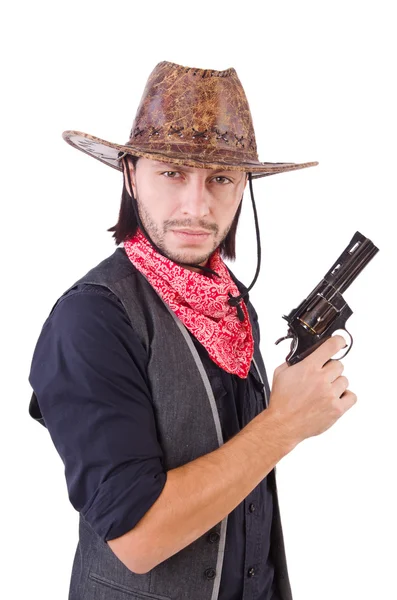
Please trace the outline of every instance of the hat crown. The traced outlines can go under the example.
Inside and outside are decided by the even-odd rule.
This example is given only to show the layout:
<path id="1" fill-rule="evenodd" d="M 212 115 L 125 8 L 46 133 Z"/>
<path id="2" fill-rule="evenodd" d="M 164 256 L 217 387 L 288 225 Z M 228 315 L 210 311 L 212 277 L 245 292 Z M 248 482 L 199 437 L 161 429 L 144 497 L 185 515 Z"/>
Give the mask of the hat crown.
<path id="1" fill-rule="evenodd" d="M 258 161 L 256 141 L 250 109 L 243 87 L 234 68 L 218 71 L 210 69 L 187 67 L 166 61 L 159 62 L 149 76 L 131 128 L 129 140 L 126 145 L 146 151 L 178 156 L 185 154 L 205 162 L 209 159 L 231 164 L 241 162 L 247 163 Z"/>

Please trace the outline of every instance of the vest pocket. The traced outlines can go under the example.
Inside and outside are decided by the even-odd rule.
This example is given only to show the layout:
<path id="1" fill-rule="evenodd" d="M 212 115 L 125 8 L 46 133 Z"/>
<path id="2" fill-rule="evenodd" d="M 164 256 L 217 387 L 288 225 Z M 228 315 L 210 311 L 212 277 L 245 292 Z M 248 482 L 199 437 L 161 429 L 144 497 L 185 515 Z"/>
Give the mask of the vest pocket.
<path id="1" fill-rule="evenodd" d="M 131 588 L 103 577 L 91 571 L 90 571 L 87 578 L 99 585 L 109 589 L 109 593 L 107 596 L 104 589 L 104 595 L 98 596 L 98 600 L 120 600 L 171 600 L 171 598 L 167 596 L 156 594 L 141 590 Z M 114 592 L 119 592 L 116 597 Z"/>

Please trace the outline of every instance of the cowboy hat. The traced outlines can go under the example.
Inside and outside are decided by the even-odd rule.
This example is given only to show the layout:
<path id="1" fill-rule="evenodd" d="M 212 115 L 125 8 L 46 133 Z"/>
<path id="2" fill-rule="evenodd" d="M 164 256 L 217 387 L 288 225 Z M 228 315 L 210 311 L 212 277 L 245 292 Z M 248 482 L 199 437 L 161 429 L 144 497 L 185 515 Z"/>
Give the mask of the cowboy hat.
<path id="1" fill-rule="evenodd" d="M 241 170 L 251 174 L 255 178 L 317 165 L 319 162 L 293 163 L 272 163 L 259 161 L 251 113 L 243 87 L 234 68 L 220 71 L 182 66 L 168 61 L 162 61 L 155 66 L 148 79 L 126 144 L 113 143 L 83 132 L 71 130 L 64 131 L 62 135 L 69 144 L 118 170 L 122 171 L 121 158 L 127 154 L 179 165 L 211 169 Z"/>

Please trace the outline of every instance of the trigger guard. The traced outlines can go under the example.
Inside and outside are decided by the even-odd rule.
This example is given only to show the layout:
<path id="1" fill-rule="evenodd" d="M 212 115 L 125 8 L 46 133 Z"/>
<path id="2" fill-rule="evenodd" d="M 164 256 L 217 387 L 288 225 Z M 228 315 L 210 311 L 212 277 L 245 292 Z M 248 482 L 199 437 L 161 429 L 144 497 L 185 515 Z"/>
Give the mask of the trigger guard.
<path id="1" fill-rule="evenodd" d="M 353 338 L 351 334 L 344 328 L 342 328 L 342 331 L 345 331 L 349 336 L 351 341 L 350 345 L 347 349 L 345 353 L 340 357 L 337 359 L 340 360 L 346 356 L 348 354 L 352 347 L 353 343 Z"/>

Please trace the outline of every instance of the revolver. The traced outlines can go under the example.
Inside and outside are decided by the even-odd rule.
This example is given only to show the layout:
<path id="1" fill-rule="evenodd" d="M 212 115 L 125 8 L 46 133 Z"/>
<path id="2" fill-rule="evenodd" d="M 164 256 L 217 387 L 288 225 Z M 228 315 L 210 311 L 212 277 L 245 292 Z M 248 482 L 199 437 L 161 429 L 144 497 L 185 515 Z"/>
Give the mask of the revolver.
<path id="1" fill-rule="evenodd" d="M 287 315 L 281 315 L 287 321 L 289 326 L 287 335 L 278 339 L 275 343 L 276 345 L 284 339 L 293 338 L 290 347 L 290 351 L 286 358 L 286 362 L 290 365 L 297 363 L 310 354 L 337 330 L 342 329 L 349 335 L 351 341 L 349 346 L 342 358 L 350 351 L 353 341 L 351 334 L 345 329 L 346 321 L 354 313 L 344 300 L 342 294 L 349 286 L 379 250 L 370 240 L 357 231 L 346 248 L 320 282 L 303 302 Z"/>

